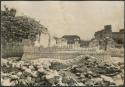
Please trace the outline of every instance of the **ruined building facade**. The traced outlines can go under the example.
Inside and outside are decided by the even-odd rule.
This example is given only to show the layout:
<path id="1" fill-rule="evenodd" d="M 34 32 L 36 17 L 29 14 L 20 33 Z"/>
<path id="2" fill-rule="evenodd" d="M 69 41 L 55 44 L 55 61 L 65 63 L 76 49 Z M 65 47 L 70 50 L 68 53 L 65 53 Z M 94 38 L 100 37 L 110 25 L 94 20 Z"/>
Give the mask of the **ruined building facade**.
<path id="1" fill-rule="evenodd" d="M 115 45 L 116 47 L 120 47 L 123 46 L 124 48 L 124 32 L 125 34 L 124 29 L 120 29 L 119 32 L 112 32 L 112 37 L 114 41 L 116 44 Z"/>
<path id="2" fill-rule="evenodd" d="M 57 39 L 56 41 L 56 45 L 63 48 L 76 48 L 80 47 L 80 37 L 76 35 L 66 35 L 62 36 L 62 37 Z"/>
<path id="3" fill-rule="evenodd" d="M 98 47 L 99 49 L 103 49 L 107 50 L 109 48 L 119 47 L 119 48 L 123 47 L 124 41 L 124 29 L 122 29 L 118 32 L 112 32 L 112 26 L 110 25 L 105 25 L 103 30 L 102 30 L 95 32 L 94 36 L 96 37 L 92 39 L 90 43 L 90 47 Z"/>

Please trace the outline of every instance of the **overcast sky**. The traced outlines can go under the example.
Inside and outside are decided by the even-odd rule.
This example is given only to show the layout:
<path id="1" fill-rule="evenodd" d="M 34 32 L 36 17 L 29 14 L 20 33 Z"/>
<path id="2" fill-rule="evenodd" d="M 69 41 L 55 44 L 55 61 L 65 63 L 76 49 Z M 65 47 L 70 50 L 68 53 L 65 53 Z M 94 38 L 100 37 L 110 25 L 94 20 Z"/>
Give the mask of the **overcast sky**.
<path id="1" fill-rule="evenodd" d="M 78 35 L 83 39 L 90 39 L 93 37 L 94 33 L 95 32 L 104 28 L 104 25 L 111 24 L 112 26 L 112 30 L 115 31 L 119 31 L 119 29 L 124 28 L 124 2 L 122 1 L 2 1 L 1 4 L 3 10 L 3 5 L 7 5 L 8 7 L 12 7 L 17 9 L 17 15 L 25 15 L 37 19 L 35 20 L 40 20 L 40 23 L 48 28 L 48 29 L 52 35 L 59 36 L 59 37 L 65 34 L 68 35 L 75 34 L 73 35 Z"/>

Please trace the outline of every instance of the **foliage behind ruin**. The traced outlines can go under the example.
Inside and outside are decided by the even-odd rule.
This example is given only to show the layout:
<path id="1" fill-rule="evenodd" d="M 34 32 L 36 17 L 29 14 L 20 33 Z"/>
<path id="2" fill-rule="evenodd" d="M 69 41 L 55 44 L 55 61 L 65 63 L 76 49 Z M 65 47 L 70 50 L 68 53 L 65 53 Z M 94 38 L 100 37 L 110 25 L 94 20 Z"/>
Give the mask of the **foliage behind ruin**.
<path id="1" fill-rule="evenodd" d="M 12 41 L 17 42 L 19 42 L 23 40 L 24 39 L 29 39 L 33 41 L 36 39 L 36 35 L 40 35 L 41 33 L 45 33 L 47 32 L 47 28 L 46 28 L 37 21 L 32 18 L 25 16 L 16 16 L 16 9 L 10 8 L 12 9 L 7 9 L 9 8 L 5 7 L 5 11 L 1 11 L 1 30 L 2 42 L 14 42 Z"/>

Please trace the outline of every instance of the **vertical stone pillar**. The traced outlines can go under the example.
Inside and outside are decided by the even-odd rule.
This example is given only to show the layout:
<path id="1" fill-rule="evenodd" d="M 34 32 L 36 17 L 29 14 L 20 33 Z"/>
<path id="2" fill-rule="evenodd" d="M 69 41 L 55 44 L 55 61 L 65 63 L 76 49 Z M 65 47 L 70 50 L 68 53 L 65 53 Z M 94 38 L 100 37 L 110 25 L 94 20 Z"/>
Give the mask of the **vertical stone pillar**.
<path id="1" fill-rule="evenodd" d="M 23 42 L 23 51 L 24 53 L 22 57 L 22 60 L 29 60 L 33 58 L 34 56 L 34 47 L 31 41 L 32 40 L 26 39 L 25 39 L 21 42 Z"/>

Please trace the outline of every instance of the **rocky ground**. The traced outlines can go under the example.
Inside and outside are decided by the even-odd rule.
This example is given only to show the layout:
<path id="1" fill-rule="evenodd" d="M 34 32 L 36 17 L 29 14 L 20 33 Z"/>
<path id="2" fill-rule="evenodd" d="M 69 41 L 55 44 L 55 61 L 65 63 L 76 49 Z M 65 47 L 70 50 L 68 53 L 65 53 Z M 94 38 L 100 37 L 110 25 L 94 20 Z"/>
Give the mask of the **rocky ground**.
<path id="1" fill-rule="evenodd" d="M 57 59 L 44 59 L 44 58 L 33 60 L 28 61 L 24 61 L 18 60 L 18 58 L 1 59 L 1 85 L 4 86 L 123 86 L 124 78 L 124 62 L 120 60 L 125 60 L 122 58 L 113 59 L 115 58 L 110 59 L 113 61 L 111 63 L 107 63 L 103 62 L 100 63 L 99 59 L 96 58 L 88 55 L 81 55 L 74 59 L 61 60 Z"/>

